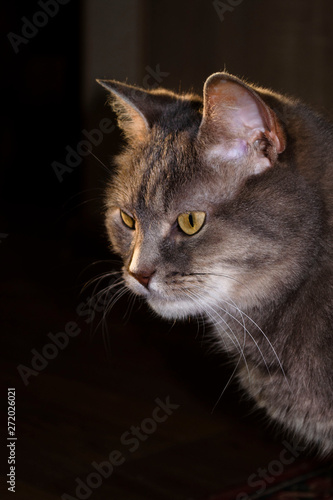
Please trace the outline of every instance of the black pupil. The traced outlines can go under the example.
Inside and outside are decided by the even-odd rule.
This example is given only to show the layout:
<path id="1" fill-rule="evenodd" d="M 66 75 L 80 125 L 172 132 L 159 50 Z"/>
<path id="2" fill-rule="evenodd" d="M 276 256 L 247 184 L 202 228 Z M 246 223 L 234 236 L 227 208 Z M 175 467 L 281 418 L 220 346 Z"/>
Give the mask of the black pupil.
<path id="1" fill-rule="evenodd" d="M 189 214 L 189 215 L 188 219 L 191 226 L 194 227 L 194 222 L 192 214 Z"/>

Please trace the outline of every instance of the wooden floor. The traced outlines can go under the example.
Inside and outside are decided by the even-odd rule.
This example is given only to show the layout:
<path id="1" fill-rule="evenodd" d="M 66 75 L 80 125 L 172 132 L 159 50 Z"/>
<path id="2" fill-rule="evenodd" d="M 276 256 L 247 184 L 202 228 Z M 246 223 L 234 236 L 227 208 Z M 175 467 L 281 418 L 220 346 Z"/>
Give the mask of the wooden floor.
<path id="1" fill-rule="evenodd" d="M 2 335 L 1 360 L 3 386 L 2 397 L 6 398 L 6 387 L 16 387 L 16 427 L 16 495 L 0 496 L 22 500 L 52 500 L 80 498 L 128 500 L 206 500 L 226 489 L 246 482 L 250 475 L 278 458 L 284 446 L 282 437 L 275 437 L 271 429 L 266 427 L 262 415 L 250 412 L 251 408 L 231 386 L 213 409 L 231 373 L 223 358 L 209 353 L 204 341 L 206 333 L 195 324 L 172 326 L 151 317 L 144 307 L 134 307 L 129 317 L 124 319 L 127 307 L 127 298 L 115 304 L 107 319 L 109 346 L 107 351 L 103 338 L 100 312 L 89 325 L 89 315 L 78 315 L 77 308 L 85 310 L 91 289 L 81 296 L 77 292 L 87 276 L 79 274 L 92 259 L 75 253 L 65 240 L 56 242 L 12 236 L 1 244 L 1 276 Z M 52 342 L 49 336 L 73 327 L 73 321 L 81 331 L 77 336 L 69 338 L 68 344 L 49 360 L 44 368 L 26 376 L 26 386 L 18 370 L 19 364 L 32 369 L 32 357 Z M 104 477 L 93 467 L 104 462 Z M 8 464 L 2 472 L 2 487 L 8 470 Z M 96 271 L 89 270 L 90 276 L 102 270 L 96 266 Z M 49 347 L 49 354 L 57 352 Z M 5 413 L 1 421 L 6 425 Z"/>

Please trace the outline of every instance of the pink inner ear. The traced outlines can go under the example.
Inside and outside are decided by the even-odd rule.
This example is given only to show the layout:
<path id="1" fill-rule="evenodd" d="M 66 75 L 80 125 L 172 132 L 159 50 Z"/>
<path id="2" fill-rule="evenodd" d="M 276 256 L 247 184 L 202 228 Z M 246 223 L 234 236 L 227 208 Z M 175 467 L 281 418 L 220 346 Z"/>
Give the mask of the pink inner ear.
<path id="1" fill-rule="evenodd" d="M 265 126 L 259 111 L 258 107 L 254 101 L 248 96 L 243 96 L 241 106 L 239 109 L 240 120 L 244 126 L 249 128 L 252 130 L 259 130 L 263 132 L 265 131 Z"/>
<path id="2" fill-rule="evenodd" d="M 213 120 L 223 121 L 228 134 L 228 130 L 233 134 L 247 139 L 254 136 L 253 132 L 256 130 L 264 132 L 266 127 L 257 101 L 246 89 L 239 84 L 232 81 L 225 80 L 221 80 L 218 85 L 214 85 L 213 89 L 207 89 L 207 105 L 210 109 Z"/>
<path id="3" fill-rule="evenodd" d="M 247 153 L 248 146 L 246 141 L 241 139 L 235 139 L 235 140 L 224 142 L 216 145 L 209 148 L 209 152 L 208 154 L 211 159 L 218 157 L 228 161 L 229 160 L 235 160 L 240 158 Z"/>
<path id="4" fill-rule="evenodd" d="M 283 130 L 273 110 L 269 108 L 253 88 L 236 78 L 224 73 L 216 73 L 207 79 L 204 89 L 204 109 L 202 122 L 199 133 L 199 137 L 210 143 L 210 155 L 223 157 L 227 159 L 242 157 L 256 141 L 264 136 L 271 145 L 269 149 L 269 156 L 259 159 L 260 163 L 268 166 L 274 163 L 278 154 L 285 150 L 285 138 Z"/>

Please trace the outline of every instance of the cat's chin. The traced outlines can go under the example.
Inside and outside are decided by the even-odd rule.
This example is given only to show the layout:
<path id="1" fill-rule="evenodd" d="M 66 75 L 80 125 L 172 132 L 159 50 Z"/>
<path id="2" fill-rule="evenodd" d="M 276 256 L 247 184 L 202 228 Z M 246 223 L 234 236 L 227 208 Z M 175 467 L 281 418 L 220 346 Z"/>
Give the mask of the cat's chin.
<path id="1" fill-rule="evenodd" d="M 186 300 L 170 300 L 164 299 L 148 298 L 147 302 L 151 309 L 160 316 L 168 320 L 184 320 L 191 316 L 198 316 L 200 312 L 193 302 Z"/>
<path id="2" fill-rule="evenodd" d="M 199 305 L 192 300 L 185 297 L 174 296 L 171 294 L 166 292 L 161 285 L 155 282 L 152 282 L 148 290 L 140 284 L 132 277 L 128 275 L 125 275 L 126 284 L 133 293 L 144 298 L 151 309 L 162 318 L 169 320 L 182 320 L 199 315 L 204 313 L 204 310 L 199 310 Z"/>

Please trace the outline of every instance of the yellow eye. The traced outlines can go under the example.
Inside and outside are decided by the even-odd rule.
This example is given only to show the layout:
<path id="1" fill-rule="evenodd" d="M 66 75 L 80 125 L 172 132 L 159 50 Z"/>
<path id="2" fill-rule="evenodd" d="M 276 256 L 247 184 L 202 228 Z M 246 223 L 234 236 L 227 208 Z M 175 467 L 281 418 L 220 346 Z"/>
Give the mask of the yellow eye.
<path id="1" fill-rule="evenodd" d="M 130 216 L 126 213 L 124 211 L 120 210 L 120 212 L 121 218 L 124 223 L 127 227 L 131 229 L 135 229 L 135 220 Z"/>
<path id="2" fill-rule="evenodd" d="M 181 230 L 188 235 L 192 235 L 197 233 L 202 227 L 205 221 L 206 216 L 205 212 L 188 212 L 178 216 L 178 223 Z"/>

